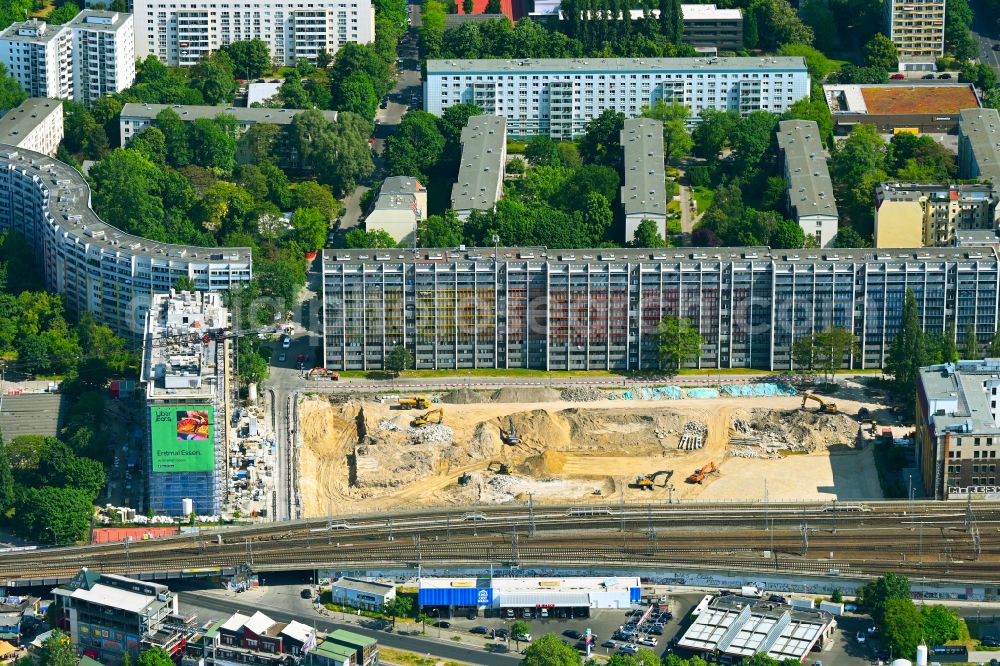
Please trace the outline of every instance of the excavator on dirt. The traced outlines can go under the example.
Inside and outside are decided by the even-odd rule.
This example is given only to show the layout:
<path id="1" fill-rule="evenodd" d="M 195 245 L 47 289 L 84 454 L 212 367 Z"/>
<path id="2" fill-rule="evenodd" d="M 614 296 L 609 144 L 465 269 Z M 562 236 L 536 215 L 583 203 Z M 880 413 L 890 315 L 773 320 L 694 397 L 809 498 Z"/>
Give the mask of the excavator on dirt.
<path id="1" fill-rule="evenodd" d="M 818 396 L 809 392 L 805 392 L 803 395 L 803 399 L 801 408 L 805 409 L 807 401 L 811 400 L 817 402 L 819 406 L 818 413 L 835 414 L 839 413 L 836 403 L 826 402 Z"/>
<path id="2" fill-rule="evenodd" d="M 442 422 L 444 415 L 444 408 L 439 408 L 427 412 L 413 419 L 411 426 L 418 427 L 426 425 L 430 423 L 439 424 Z"/>
<path id="3" fill-rule="evenodd" d="M 687 483 L 694 484 L 701 484 L 707 475 L 713 473 L 719 473 L 719 468 L 712 462 L 710 462 L 701 468 L 695 470 L 686 480 Z"/>
<path id="4" fill-rule="evenodd" d="M 501 438 L 507 445 L 516 445 L 521 443 L 521 438 L 513 421 L 512 417 L 508 416 L 508 428 L 504 429 L 501 425 L 500 430 Z"/>
<path id="5" fill-rule="evenodd" d="M 512 473 L 511 466 L 505 463 L 495 461 L 490 463 L 487 468 L 487 471 L 492 472 L 499 475 L 508 475 Z"/>
<path id="6" fill-rule="evenodd" d="M 656 479 L 660 476 L 666 475 L 662 487 L 666 487 L 673 474 L 673 470 L 662 470 L 646 475 L 637 477 L 633 486 L 641 490 L 654 490 Z"/>

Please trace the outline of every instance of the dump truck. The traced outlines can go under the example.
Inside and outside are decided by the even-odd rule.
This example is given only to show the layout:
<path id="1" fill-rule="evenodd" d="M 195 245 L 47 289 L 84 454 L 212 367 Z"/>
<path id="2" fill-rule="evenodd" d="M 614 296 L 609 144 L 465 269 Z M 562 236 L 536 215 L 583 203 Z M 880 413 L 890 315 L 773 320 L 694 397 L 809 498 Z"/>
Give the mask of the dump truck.
<path id="1" fill-rule="evenodd" d="M 412 422 L 412 426 L 417 427 L 426 425 L 430 423 L 440 424 L 442 422 L 444 415 L 444 408 L 439 408 L 427 412 L 415 418 Z"/>
<path id="2" fill-rule="evenodd" d="M 673 472 L 672 470 L 661 470 L 647 475 L 637 477 L 634 486 L 641 490 L 653 490 L 655 486 L 655 482 L 658 477 L 662 475 L 666 476 L 662 485 L 665 487 L 672 476 Z"/>
<path id="3" fill-rule="evenodd" d="M 687 483 L 696 484 L 701 484 L 707 475 L 713 473 L 718 473 L 719 469 L 713 462 L 710 462 L 701 468 L 695 470 L 686 480 Z"/>
<path id="4" fill-rule="evenodd" d="M 805 409 L 807 401 L 811 400 L 817 402 L 819 406 L 818 410 L 820 413 L 835 414 L 839 414 L 838 406 L 834 403 L 827 402 L 823 400 L 818 396 L 811 393 L 807 392 L 803 394 L 803 399 L 801 408 Z"/>
<path id="5" fill-rule="evenodd" d="M 425 396 L 414 396 L 407 398 L 400 398 L 398 402 L 399 409 L 429 409 L 431 405 L 430 399 Z"/>

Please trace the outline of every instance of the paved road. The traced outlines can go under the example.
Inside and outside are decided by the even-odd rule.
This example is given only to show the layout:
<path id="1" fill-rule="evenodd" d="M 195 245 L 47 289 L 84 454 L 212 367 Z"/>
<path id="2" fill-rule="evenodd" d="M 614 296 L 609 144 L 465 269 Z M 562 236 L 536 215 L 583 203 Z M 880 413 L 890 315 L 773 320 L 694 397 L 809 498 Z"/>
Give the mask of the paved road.
<path id="1" fill-rule="evenodd" d="M 1000 27 L 997 22 L 996 16 L 986 0 L 974 0 L 970 3 L 974 13 L 974 18 L 971 29 L 972 35 L 979 47 L 979 56 L 980 62 L 991 65 L 996 71 L 1000 72 L 1000 52 L 993 50 L 993 46 L 1000 43 Z"/>
<path id="2" fill-rule="evenodd" d="M 493 654 L 480 649 L 473 649 L 439 642 L 419 636 L 409 636 L 366 628 L 355 625 L 331 621 L 327 616 L 313 612 L 305 615 L 298 609 L 274 607 L 258 603 L 245 603 L 238 599 L 217 599 L 202 594 L 182 592 L 179 597 L 184 610 L 194 612 L 202 619 L 227 617 L 238 610 L 249 615 L 260 610 L 276 621 L 287 622 L 294 620 L 303 621 L 321 631 L 344 629 L 377 639 L 381 645 L 468 663 L 483 664 L 489 666 L 512 666 L 520 661 L 518 657 L 501 654 Z"/>

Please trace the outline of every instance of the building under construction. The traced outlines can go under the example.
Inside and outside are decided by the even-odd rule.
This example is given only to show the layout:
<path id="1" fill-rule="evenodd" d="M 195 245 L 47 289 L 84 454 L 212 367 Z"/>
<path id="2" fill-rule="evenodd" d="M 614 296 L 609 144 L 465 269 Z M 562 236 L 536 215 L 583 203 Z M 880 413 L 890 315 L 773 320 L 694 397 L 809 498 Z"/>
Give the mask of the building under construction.
<path id="1" fill-rule="evenodd" d="M 159 294 L 153 297 L 146 319 L 143 355 L 142 379 L 146 382 L 148 429 L 148 500 L 150 509 L 157 515 L 185 516 L 193 511 L 200 515 L 219 515 L 227 489 L 230 352 L 228 340 L 215 341 L 213 333 L 229 329 L 229 315 L 218 293 L 172 291 L 168 294 Z"/>
<path id="2" fill-rule="evenodd" d="M 602 249 L 550 250 L 543 248 L 462 249 L 327 250 L 323 253 L 324 353 L 328 369 L 381 369 L 386 353 L 401 345 L 412 351 L 417 369 L 490 368 L 533 368 L 549 370 L 650 370 L 659 367 L 658 322 L 669 316 L 685 317 L 698 329 L 704 343 L 694 367 L 746 367 L 775 370 L 792 369 L 791 348 L 796 339 L 834 326 L 850 328 L 859 340 L 860 352 L 844 359 L 853 368 L 880 368 L 901 322 L 905 292 L 913 290 L 925 331 L 943 334 L 956 329 L 960 345 L 970 324 L 982 345 L 993 338 L 997 323 L 998 256 L 992 248 L 968 248 L 773 250 L 766 248 Z"/>

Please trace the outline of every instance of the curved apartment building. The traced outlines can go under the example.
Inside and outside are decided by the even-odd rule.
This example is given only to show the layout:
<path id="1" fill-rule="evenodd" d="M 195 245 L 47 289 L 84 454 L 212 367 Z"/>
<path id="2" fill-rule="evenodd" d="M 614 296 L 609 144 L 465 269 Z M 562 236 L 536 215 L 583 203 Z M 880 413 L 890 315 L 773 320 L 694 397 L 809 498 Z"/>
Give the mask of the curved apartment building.
<path id="1" fill-rule="evenodd" d="M 145 316 L 153 293 L 167 292 L 180 277 L 192 278 L 197 290 L 218 291 L 251 280 L 251 250 L 247 248 L 208 248 L 161 243 L 126 233 L 102 221 L 92 209 L 89 184 L 75 168 L 45 155 L 0 143 L 0 230 L 11 230 L 26 238 L 47 288 L 64 296 L 70 309 L 79 312 L 88 311 L 120 335 L 135 338 L 142 335 Z"/>

